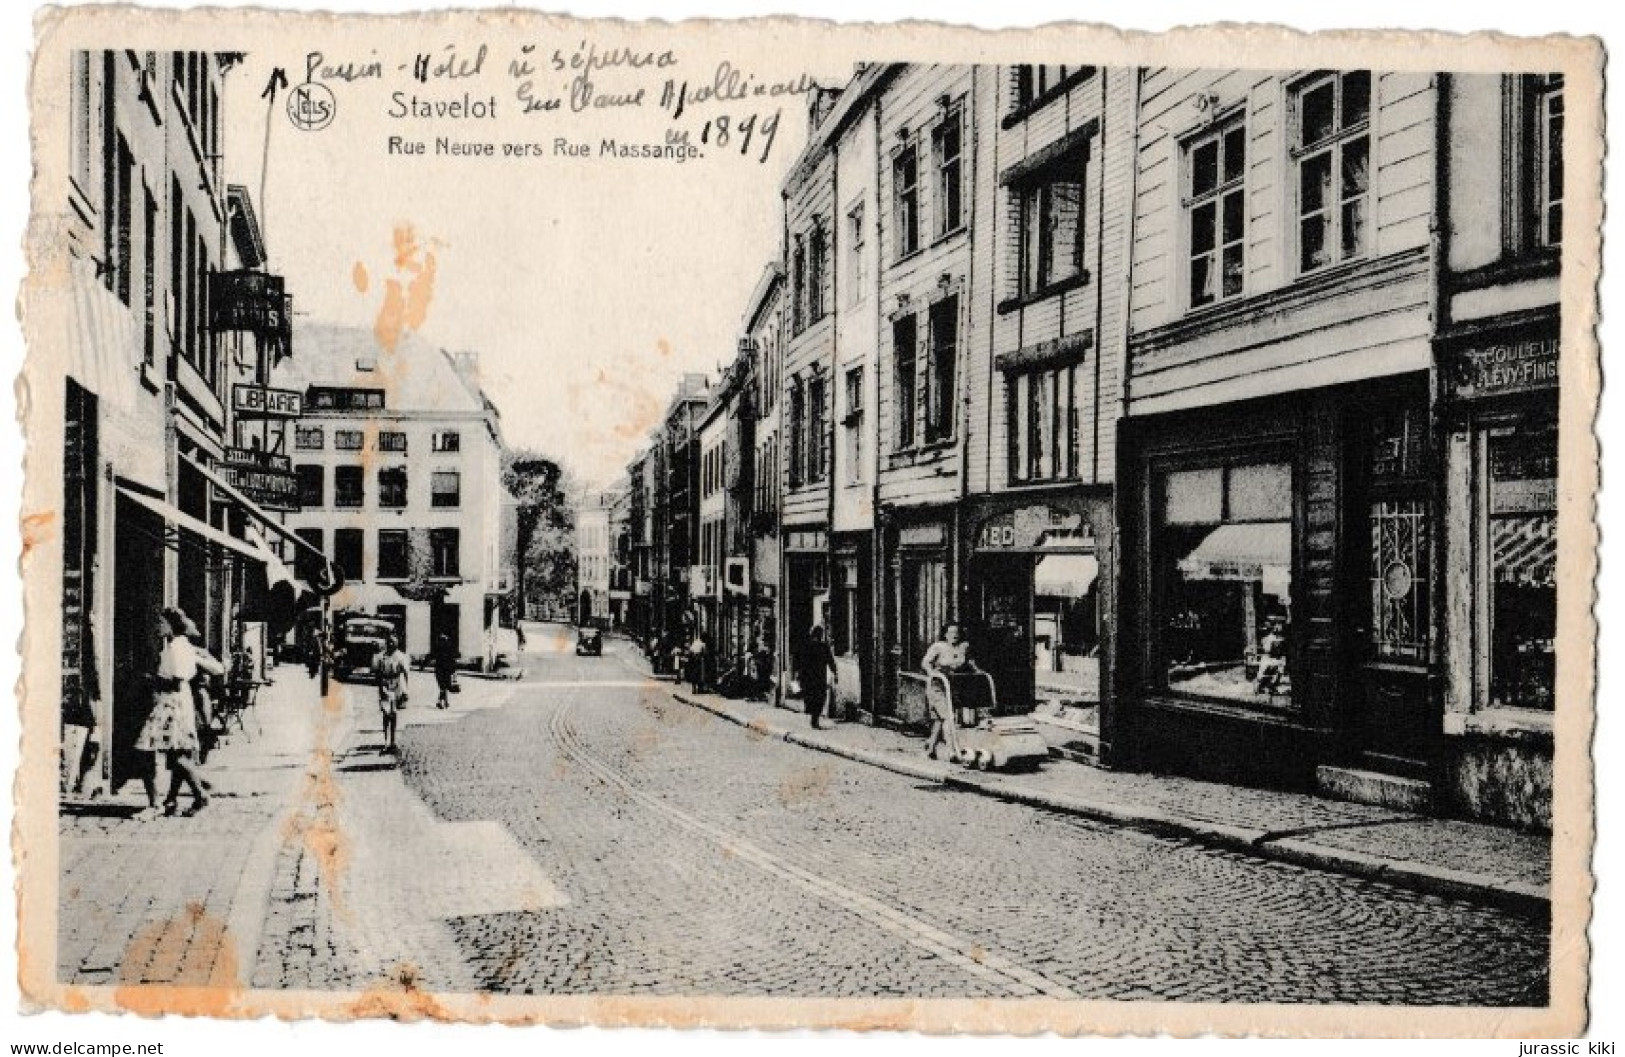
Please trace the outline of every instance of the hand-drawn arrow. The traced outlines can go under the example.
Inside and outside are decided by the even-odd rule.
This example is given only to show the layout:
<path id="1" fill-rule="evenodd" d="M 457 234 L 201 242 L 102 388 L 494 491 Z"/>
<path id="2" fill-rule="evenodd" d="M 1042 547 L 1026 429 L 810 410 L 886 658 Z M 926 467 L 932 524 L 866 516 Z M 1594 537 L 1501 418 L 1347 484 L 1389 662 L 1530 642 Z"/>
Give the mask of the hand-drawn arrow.
<path id="1" fill-rule="evenodd" d="M 288 80 L 284 70 L 280 67 L 274 68 L 260 97 L 267 98 L 274 104 L 277 90 L 288 87 Z"/>

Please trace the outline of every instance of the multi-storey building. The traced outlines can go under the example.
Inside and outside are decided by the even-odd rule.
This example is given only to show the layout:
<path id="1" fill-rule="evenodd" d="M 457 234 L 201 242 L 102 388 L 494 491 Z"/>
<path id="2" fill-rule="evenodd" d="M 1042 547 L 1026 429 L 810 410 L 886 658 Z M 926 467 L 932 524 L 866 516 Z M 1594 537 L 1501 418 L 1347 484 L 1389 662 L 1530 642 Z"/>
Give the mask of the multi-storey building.
<path id="1" fill-rule="evenodd" d="M 752 293 L 744 315 L 742 344 L 751 359 L 748 377 L 751 440 L 750 499 L 748 516 L 740 521 L 748 540 L 739 551 L 749 558 L 750 631 L 758 645 L 777 656 L 780 644 L 778 608 L 781 596 L 779 517 L 783 480 L 781 468 L 783 332 L 782 297 L 785 276 L 777 264 L 767 266 Z"/>
<path id="2" fill-rule="evenodd" d="M 1440 80 L 1425 73 L 1201 71 L 1154 69 L 1141 76 L 1126 414 L 1120 457 L 1124 517 L 1118 695 L 1106 732 L 1121 763 L 1339 791 L 1379 775 L 1396 804 L 1424 797 L 1437 728 L 1437 449 L 1429 429 Z"/>
<path id="3" fill-rule="evenodd" d="M 654 532 L 653 501 L 655 486 L 653 453 L 646 449 L 630 462 L 627 469 L 627 554 L 626 559 L 628 590 L 626 629 L 643 642 L 650 638 L 652 626 L 651 601 L 654 578 Z"/>
<path id="4" fill-rule="evenodd" d="M 263 240 L 245 192 L 223 183 L 221 103 L 233 58 L 225 53 L 106 50 L 73 54 L 62 267 L 71 297 L 59 306 L 72 336 L 65 372 L 36 378 L 29 395 L 35 408 L 63 423 L 62 462 L 42 474 L 63 488 L 48 500 L 61 517 L 61 684 L 65 720 L 80 730 L 95 726 L 104 749 L 95 782 L 117 786 L 151 763 L 132 746 L 151 703 L 145 688 L 158 659 L 154 617 L 164 605 L 179 605 L 199 624 L 207 648 L 222 654 L 242 644 L 242 617 L 264 618 L 264 567 L 276 558 L 260 537 L 278 531 L 277 518 L 233 485 L 226 472 L 253 435 L 272 445 L 280 433 L 239 426 L 232 402 L 236 389 L 263 386 L 265 364 L 289 354 L 287 305 L 280 278 L 265 272 Z M 55 544 L 34 549 L 32 561 L 58 562 Z"/>
<path id="5" fill-rule="evenodd" d="M 978 67 L 975 96 L 975 141 L 987 162 L 977 166 L 972 218 L 977 295 L 971 312 L 964 427 L 965 491 L 960 528 L 963 568 L 962 611 L 981 664 L 994 675 L 1001 709 L 1023 712 L 1042 697 L 1082 706 L 1087 721 L 1103 697 L 1110 652 L 1115 445 L 1123 375 L 1127 233 L 1133 170 L 1133 71 L 1082 66 Z"/>
<path id="6" fill-rule="evenodd" d="M 600 491 L 587 491 L 578 496 L 574 505 L 574 546 L 576 562 L 576 593 L 575 620 L 582 627 L 603 625 L 618 627 L 611 596 L 616 564 L 617 507 L 622 506 L 624 486 L 614 486 Z"/>
<path id="7" fill-rule="evenodd" d="M 721 574 L 726 556 L 727 505 L 724 481 L 724 447 L 731 390 L 726 373 L 718 384 L 711 387 L 708 404 L 698 421 L 698 546 L 690 584 L 690 602 L 697 629 L 711 645 L 714 660 L 721 648 L 723 591 Z"/>
<path id="8" fill-rule="evenodd" d="M 362 610 L 395 620 L 410 654 L 427 654 L 443 634 L 461 658 L 492 662 L 501 630 L 510 624 L 514 557 L 502 527 L 506 506 L 500 477 L 502 444 L 498 411 L 480 389 L 474 352 L 447 353 L 409 334 L 393 348 L 380 348 L 370 329 L 312 325 L 299 328 L 297 340 L 309 354 L 280 365 L 273 376 L 276 386 L 302 394 L 303 414 L 296 426 L 292 455 L 300 493 L 300 509 L 288 522 L 313 549 L 328 553 L 345 583 L 331 601 L 335 610 Z"/>
<path id="9" fill-rule="evenodd" d="M 695 629 L 689 598 L 694 567 L 697 563 L 699 531 L 699 422 L 707 404 L 708 382 L 703 374 L 693 373 L 684 375 L 662 421 L 656 444 L 657 495 L 655 504 L 657 581 L 655 587 L 657 625 L 655 630 L 659 639 L 687 642 Z"/>

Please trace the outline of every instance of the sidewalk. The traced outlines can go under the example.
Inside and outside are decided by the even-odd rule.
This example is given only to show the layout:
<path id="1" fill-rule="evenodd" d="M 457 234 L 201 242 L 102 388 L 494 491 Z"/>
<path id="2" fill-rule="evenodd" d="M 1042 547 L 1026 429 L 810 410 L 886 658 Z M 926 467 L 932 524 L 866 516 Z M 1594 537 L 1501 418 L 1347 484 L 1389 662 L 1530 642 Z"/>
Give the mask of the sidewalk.
<path id="1" fill-rule="evenodd" d="M 195 817 L 159 817 L 143 821 L 134 814 L 146 802 L 138 783 L 129 783 L 115 796 L 65 804 L 59 822 L 59 916 L 56 966 L 59 982 L 72 985 L 107 986 L 158 984 L 200 989 L 197 1012 L 219 1013 L 229 991 L 249 984 L 268 907 L 272 868 L 294 812 L 303 801 L 320 795 L 320 771 L 329 746 L 341 740 L 350 718 L 346 690 L 337 684 L 324 705 L 316 682 L 294 665 L 274 668 L 274 682 L 262 689 L 240 732 L 234 728 L 211 755 L 205 770 L 214 788 L 208 807 Z M 140 1010 L 140 993 L 120 993 L 119 1004 Z M 159 1001 L 175 1012 L 176 994 L 171 989 Z"/>
<path id="2" fill-rule="evenodd" d="M 1141 830 L 1184 837 L 1265 858 L 1370 878 L 1439 895 L 1464 897 L 1535 914 L 1549 913 L 1550 839 L 1491 825 L 1430 817 L 1303 794 L 1233 786 L 1173 776 L 1109 771 L 1052 755 L 1038 773 L 1017 775 L 988 774 L 925 758 L 922 739 L 868 725 L 847 722 L 813 731 L 803 715 L 766 704 L 727 699 L 670 685 L 673 696 L 730 721 L 789 742 L 950 787 Z M 1047 738 L 1057 738 L 1056 729 L 1040 725 Z"/>

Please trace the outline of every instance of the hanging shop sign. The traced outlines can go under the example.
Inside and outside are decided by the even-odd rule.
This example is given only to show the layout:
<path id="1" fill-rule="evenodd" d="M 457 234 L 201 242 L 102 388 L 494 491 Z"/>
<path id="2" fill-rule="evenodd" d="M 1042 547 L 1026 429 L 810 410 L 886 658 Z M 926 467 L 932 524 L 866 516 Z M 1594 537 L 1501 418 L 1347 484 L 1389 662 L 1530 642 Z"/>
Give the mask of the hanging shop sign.
<path id="1" fill-rule="evenodd" d="M 1092 530 L 1081 514 L 1048 504 L 1033 504 L 991 516 L 980 525 L 975 536 L 976 550 L 984 552 L 1051 552 L 1062 550 L 1092 551 L 1096 545 Z"/>
<path id="2" fill-rule="evenodd" d="M 255 449 L 227 448 L 221 468 L 227 483 L 243 494 L 244 498 L 266 509 L 284 511 L 298 511 L 300 507 L 298 479 L 287 456 L 265 452 Z"/>
<path id="3" fill-rule="evenodd" d="M 232 410 L 241 418 L 299 418 L 303 413 L 303 395 L 296 391 L 264 387 L 247 384 L 234 384 L 232 391 Z"/>
<path id="4" fill-rule="evenodd" d="M 238 270 L 212 273 L 210 277 L 209 315 L 210 329 L 216 331 L 249 331 L 285 344 L 291 329 L 289 303 L 282 276 L 256 271 Z"/>
<path id="5" fill-rule="evenodd" d="M 1554 336 L 1502 342 L 1489 345 L 1469 345 L 1449 351 L 1445 358 L 1448 379 L 1453 394 L 1460 399 L 1471 399 L 1552 389 L 1558 385 L 1559 340 Z"/>

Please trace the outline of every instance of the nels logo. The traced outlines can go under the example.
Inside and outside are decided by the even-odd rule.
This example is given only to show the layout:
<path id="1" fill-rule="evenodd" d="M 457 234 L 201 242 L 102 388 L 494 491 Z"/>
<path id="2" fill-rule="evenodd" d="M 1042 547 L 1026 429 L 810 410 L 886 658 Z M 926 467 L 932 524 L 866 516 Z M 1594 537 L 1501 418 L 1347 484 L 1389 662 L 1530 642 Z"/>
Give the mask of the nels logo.
<path id="1" fill-rule="evenodd" d="M 292 87 L 287 99 L 287 112 L 294 126 L 304 131 L 319 131 L 331 123 L 336 113 L 336 102 L 332 93 L 325 85 L 315 82 L 306 82 Z"/>

